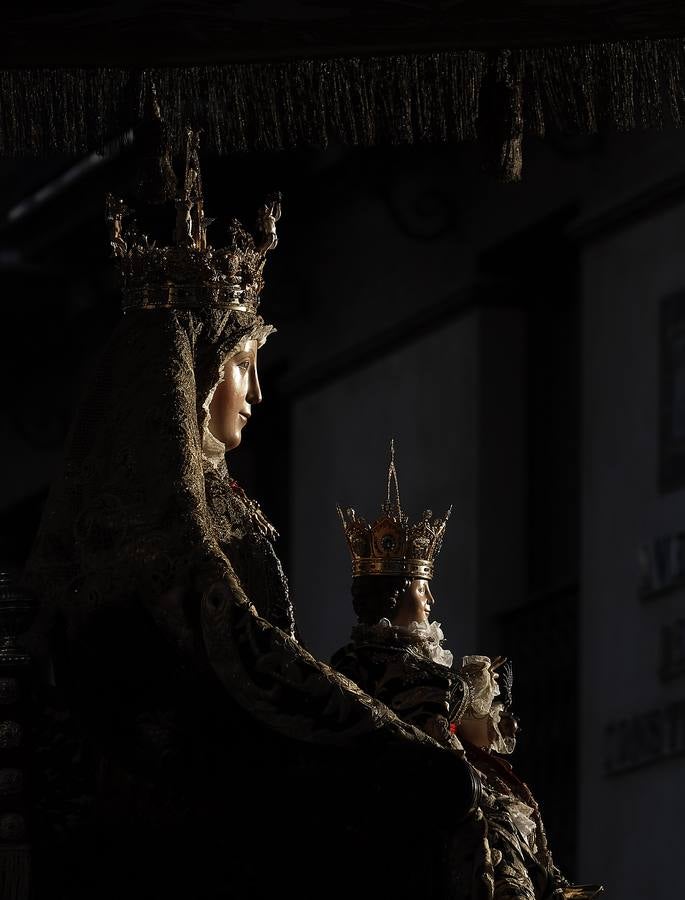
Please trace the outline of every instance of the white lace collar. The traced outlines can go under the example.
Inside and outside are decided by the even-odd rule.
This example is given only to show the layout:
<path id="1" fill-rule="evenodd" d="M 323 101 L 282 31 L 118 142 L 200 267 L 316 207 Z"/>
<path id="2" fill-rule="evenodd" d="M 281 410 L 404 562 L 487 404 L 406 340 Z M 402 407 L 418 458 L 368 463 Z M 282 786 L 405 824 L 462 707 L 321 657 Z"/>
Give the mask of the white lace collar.
<path id="1" fill-rule="evenodd" d="M 217 468 L 225 460 L 226 446 L 213 435 L 209 429 L 208 422 L 204 426 L 202 438 L 202 451 L 203 457 L 213 468 Z"/>
<path id="2" fill-rule="evenodd" d="M 211 420 L 210 405 L 217 388 L 224 378 L 224 367 L 222 363 L 219 372 L 219 378 L 216 385 L 212 388 L 204 402 L 202 407 L 206 415 L 204 419 L 202 431 L 202 454 L 205 461 L 214 469 L 218 468 L 225 460 L 226 447 L 224 443 L 217 439 L 212 433 L 209 428 L 209 424 Z"/>
<path id="3" fill-rule="evenodd" d="M 412 622 L 408 626 L 394 625 L 386 618 L 382 618 L 379 622 L 373 625 L 359 625 L 354 628 L 352 634 L 354 640 L 366 640 L 370 639 L 390 643 L 407 643 L 417 645 L 433 661 L 448 668 L 452 666 L 453 660 L 453 654 L 442 646 L 444 635 L 439 622 Z"/>

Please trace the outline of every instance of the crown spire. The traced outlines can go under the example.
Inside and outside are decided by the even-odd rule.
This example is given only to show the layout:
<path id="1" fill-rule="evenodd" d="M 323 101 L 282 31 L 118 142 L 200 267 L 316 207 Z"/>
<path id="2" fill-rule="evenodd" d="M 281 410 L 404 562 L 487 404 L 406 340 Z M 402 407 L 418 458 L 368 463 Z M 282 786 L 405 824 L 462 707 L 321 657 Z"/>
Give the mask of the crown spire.
<path id="1" fill-rule="evenodd" d="M 395 461 L 395 449 L 394 438 L 392 438 L 390 444 L 390 459 L 387 480 L 387 492 L 385 508 L 388 513 L 396 515 L 397 519 L 402 519 L 402 514 L 398 479 Z M 391 493 L 393 486 L 395 495 L 394 500 L 391 499 Z"/>
<path id="2" fill-rule="evenodd" d="M 184 180 L 174 199 L 176 214 L 174 242 L 171 246 L 160 246 L 137 231 L 132 222 L 131 212 L 122 201 L 107 195 L 107 214 L 112 252 L 119 261 L 123 276 L 124 308 L 221 308 L 256 314 L 263 283 L 263 271 L 267 254 L 277 243 L 276 225 L 281 213 L 280 193 L 269 197 L 258 212 L 256 234 L 250 234 L 235 218 L 230 224 L 230 246 L 214 248 L 207 242 L 207 230 L 214 220 L 205 215 L 199 152 L 200 134 L 188 128 L 186 134 Z"/>
<path id="3" fill-rule="evenodd" d="M 418 522 L 410 523 L 407 515 L 402 511 L 395 458 L 394 439 L 390 445 L 390 457 L 386 488 L 386 501 L 382 504 L 380 517 L 370 523 L 358 516 L 352 508 L 338 510 L 352 558 L 353 577 L 364 575 L 397 575 L 415 578 L 432 578 L 435 560 L 440 550 L 451 508 L 442 518 L 434 517 L 430 510 L 426 510 Z"/>

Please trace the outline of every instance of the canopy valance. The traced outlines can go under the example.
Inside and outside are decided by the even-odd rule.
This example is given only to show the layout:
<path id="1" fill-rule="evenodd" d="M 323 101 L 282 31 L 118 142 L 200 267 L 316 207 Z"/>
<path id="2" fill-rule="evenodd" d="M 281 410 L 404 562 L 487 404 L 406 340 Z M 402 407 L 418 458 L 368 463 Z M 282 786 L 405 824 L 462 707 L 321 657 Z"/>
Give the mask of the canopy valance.
<path id="1" fill-rule="evenodd" d="M 681 123 L 685 110 L 685 5 L 677 2 L 635 3 L 557 2 L 491 4 L 451 3 L 373 3 L 354 13 L 341 13 L 337 3 L 275 3 L 272 16 L 264 15 L 265 4 L 138 3 L 131 13 L 114 4 L 90 10 L 13 12 L 4 29 L 5 61 L 0 72 L 0 156 L 86 152 L 125 139 L 139 119 L 147 87 L 153 83 L 174 145 L 179 146 L 186 124 L 204 129 L 203 146 L 218 153 L 327 145 L 331 142 L 364 146 L 481 139 L 492 162 L 506 178 L 520 176 L 524 134 L 544 135 L 550 128 L 567 133 L 590 133 L 604 126 L 621 130 Z"/>

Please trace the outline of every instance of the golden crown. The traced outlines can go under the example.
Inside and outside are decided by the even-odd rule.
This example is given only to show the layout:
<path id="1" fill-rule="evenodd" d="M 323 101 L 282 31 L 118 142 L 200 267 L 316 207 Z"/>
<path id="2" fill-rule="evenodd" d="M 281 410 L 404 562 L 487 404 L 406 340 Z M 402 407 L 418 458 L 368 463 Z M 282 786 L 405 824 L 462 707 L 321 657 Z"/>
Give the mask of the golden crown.
<path id="1" fill-rule="evenodd" d="M 419 521 L 412 524 L 401 507 L 393 441 L 391 445 L 387 484 L 387 497 L 381 508 L 381 515 L 371 523 L 358 516 L 353 509 L 338 509 L 352 558 L 352 577 L 364 575 L 395 575 L 430 579 L 433 575 L 435 561 L 439 553 L 451 510 L 451 506 L 442 518 L 434 517 L 431 510 L 426 510 Z"/>
<path id="2" fill-rule="evenodd" d="M 212 248 L 207 242 L 207 228 L 216 220 L 205 216 L 199 155 L 199 134 L 188 129 L 187 133 L 183 189 L 175 196 L 176 222 L 173 246 L 159 246 L 137 231 L 132 221 L 131 212 L 122 200 L 107 195 L 107 219 L 113 256 L 119 260 L 123 278 L 123 308 L 193 308 L 206 306 L 256 312 L 263 283 L 263 270 L 267 253 L 277 245 L 276 223 L 281 215 L 281 194 L 272 195 L 258 212 L 256 236 L 251 234 L 235 218 L 230 224 L 230 241 L 226 248 Z"/>

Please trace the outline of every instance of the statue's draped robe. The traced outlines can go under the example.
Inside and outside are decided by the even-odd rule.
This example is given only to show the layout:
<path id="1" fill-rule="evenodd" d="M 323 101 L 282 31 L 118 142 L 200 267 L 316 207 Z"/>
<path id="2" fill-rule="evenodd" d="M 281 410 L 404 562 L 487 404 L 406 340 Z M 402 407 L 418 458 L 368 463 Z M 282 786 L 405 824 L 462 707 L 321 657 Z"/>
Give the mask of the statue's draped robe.
<path id="1" fill-rule="evenodd" d="M 547 843 L 546 833 L 537 803 L 527 785 L 517 776 L 509 763 L 500 757 L 465 742 L 466 754 L 481 782 L 481 806 L 488 823 L 489 841 L 493 855 L 495 883 L 494 900 L 563 900 L 563 888 L 569 884 L 555 865 Z M 530 817 L 531 832 L 526 838 L 517 824 L 517 811 L 522 803 Z"/>
<path id="2" fill-rule="evenodd" d="M 450 730 L 449 719 L 458 720 L 470 701 L 463 677 L 432 659 L 429 645 L 419 632 L 387 624 L 382 620 L 378 625 L 359 625 L 353 630 L 352 640 L 333 656 L 332 665 L 353 680 L 372 696 L 380 699 L 404 719 L 429 733 L 456 753 L 465 754 L 479 783 L 479 810 L 476 819 L 468 822 L 452 845 L 454 897 L 496 900 L 563 900 L 562 888 L 567 883 L 554 865 L 537 805 L 529 789 L 515 774 L 508 763 L 496 755 L 460 741 Z M 525 838 L 517 825 L 516 812 L 522 808 L 531 813 L 531 836 Z M 435 790 L 438 802 L 450 804 L 449 791 Z M 472 877 L 468 886 L 465 876 L 469 871 Z M 478 820 L 481 824 L 480 835 L 477 830 Z"/>
<path id="3" fill-rule="evenodd" d="M 444 786 L 464 814 L 474 801 L 471 774 L 466 764 L 309 653 L 297 642 L 285 576 L 251 502 L 229 478 L 224 463 L 210 465 L 201 451 L 210 401 L 226 353 L 247 337 L 262 339 L 271 329 L 251 313 L 148 310 L 128 313 L 112 338 L 87 389 L 68 442 L 63 475 L 54 484 L 25 580 L 43 605 L 33 641 L 54 660 L 56 689 L 46 695 L 44 715 L 37 717 L 36 744 L 43 774 L 35 780 L 36 871 L 39 897 L 121 897 L 248 898 L 295 892 L 303 897 L 341 894 L 410 896 L 399 865 L 407 846 L 431 877 L 425 897 L 452 897 L 444 850 L 453 832 L 453 816 L 427 809 L 415 775 Z M 332 589 L 320 584 L 323 604 Z"/>

